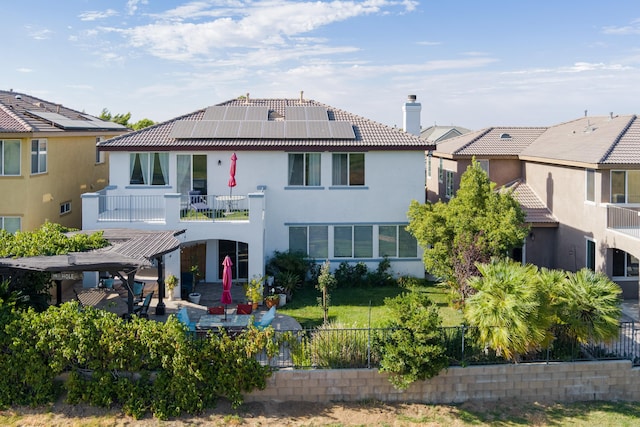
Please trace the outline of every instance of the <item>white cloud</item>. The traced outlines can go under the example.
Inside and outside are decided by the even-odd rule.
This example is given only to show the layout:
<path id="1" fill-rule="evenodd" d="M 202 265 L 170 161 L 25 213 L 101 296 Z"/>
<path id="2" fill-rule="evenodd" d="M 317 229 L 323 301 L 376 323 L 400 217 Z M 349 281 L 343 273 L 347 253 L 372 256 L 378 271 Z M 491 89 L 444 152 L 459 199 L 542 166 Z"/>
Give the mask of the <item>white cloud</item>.
<path id="1" fill-rule="evenodd" d="M 15 70 L 21 73 L 29 73 L 33 72 L 33 70 L 29 68 L 27 68 L 21 67 L 23 68 L 18 68 Z"/>
<path id="2" fill-rule="evenodd" d="M 54 32 L 50 30 L 45 28 L 35 28 L 31 26 L 26 26 L 26 28 L 28 32 L 30 37 L 36 40 L 43 40 L 50 39 L 52 34 Z"/>
<path id="3" fill-rule="evenodd" d="M 128 15 L 132 15 L 136 13 L 139 4 L 143 5 L 147 5 L 148 4 L 148 0 L 128 0 L 126 5 L 127 13 Z"/>
<path id="4" fill-rule="evenodd" d="M 81 13 L 78 17 L 82 21 L 93 21 L 107 18 L 118 15 L 118 12 L 112 9 L 108 9 L 104 11 L 89 11 Z"/>

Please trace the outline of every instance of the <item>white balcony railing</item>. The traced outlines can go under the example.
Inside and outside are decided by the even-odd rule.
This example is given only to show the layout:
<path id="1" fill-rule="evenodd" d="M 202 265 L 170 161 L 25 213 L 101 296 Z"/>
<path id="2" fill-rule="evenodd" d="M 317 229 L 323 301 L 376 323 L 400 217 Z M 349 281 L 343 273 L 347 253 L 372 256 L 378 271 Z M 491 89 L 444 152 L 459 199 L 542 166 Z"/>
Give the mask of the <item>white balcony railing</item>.
<path id="1" fill-rule="evenodd" d="M 191 196 L 181 195 L 179 203 L 168 205 L 166 195 L 110 195 L 102 193 L 98 196 L 98 222 L 165 222 L 168 215 L 179 218 L 180 221 L 249 220 L 249 205 L 248 198 L 243 195 L 203 195 Z M 177 212 L 168 212 L 167 209 L 175 209 Z"/>
<path id="2" fill-rule="evenodd" d="M 613 205 L 607 205 L 607 228 L 638 238 L 640 238 L 640 207 L 624 207 Z"/>

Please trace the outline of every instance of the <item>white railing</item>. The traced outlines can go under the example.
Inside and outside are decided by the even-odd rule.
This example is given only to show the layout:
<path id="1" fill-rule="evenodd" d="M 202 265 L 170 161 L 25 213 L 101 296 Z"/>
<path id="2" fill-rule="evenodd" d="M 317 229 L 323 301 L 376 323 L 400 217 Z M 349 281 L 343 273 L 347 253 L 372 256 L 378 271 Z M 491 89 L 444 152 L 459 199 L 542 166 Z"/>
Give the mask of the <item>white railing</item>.
<path id="1" fill-rule="evenodd" d="M 99 197 L 99 221 L 132 222 L 162 221 L 165 217 L 165 204 L 163 196 L 149 195 L 105 195 L 101 194 Z"/>
<path id="2" fill-rule="evenodd" d="M 98 222 L 165 222 L 167 217 L 167 200 L 164 195 L 108 195 L 101 192 L 98 196 Z M 171 205 L 169 209 L 173 210 L 176 217 L 182 221 L 249 220 L 249 202 L 247 196 L 241 195 L 201 195 L 193 196 L 181 195 L 180 203 Z"/>
<path id="3" fill-rule="evenodd" d="M 640 208 L 636 207 L 631 208 L 629 207 L 624 207 L 613 205 L 607 205 L 607 227 L 628 235 L 640 238 Z"/>

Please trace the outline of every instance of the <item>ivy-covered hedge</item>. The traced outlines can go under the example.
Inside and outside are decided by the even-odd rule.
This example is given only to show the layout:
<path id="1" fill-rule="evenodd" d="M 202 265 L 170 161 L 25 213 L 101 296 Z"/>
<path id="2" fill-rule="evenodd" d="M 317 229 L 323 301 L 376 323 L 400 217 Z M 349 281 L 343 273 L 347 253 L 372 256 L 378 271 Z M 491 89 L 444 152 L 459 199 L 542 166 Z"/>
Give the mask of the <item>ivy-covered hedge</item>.
<path id="1" fill-rule="evenodd" d="M 205 338 L 196 338 L 173 317 L 164 323 L 134 317 L 131 321 L 125 321 L 115 314 L 91 308 L 81 309 L 76 302 L 69 302 L 41 313 L 32 310 L 4 312 L 0 334 L 0 407 L 19 405 L 40 405 L 54 402 L 65 392 L 69 403 L 84 403 L 104 407 L 120 405 L 126 414 L 138 418 L 150 412 L 161 420 L 185 413 L 194 414 L 214 406 L 219 397 L 227 398 L 236 406 L 243 402 L 243 393 L 264 388 L 271 369 L 260 364 L 254 356 L 264 351 L 271 355 L 277 348 L 271 328 L 261 331 L 251 328 L 233 339 L 225 334 L 210 334 Z M 55 380 L 65 373 L 69 373 L 66 381 Z"/>

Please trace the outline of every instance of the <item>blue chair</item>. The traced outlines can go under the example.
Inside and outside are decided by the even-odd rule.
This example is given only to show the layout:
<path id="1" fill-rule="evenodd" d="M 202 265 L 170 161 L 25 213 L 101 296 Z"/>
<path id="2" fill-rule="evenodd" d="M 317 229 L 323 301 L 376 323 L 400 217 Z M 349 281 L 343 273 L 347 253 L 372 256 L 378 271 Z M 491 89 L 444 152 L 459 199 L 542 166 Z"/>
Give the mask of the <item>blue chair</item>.
<path id="1" fill-rule="evenodd" d="M 261 330 L 266 328 L 270 326 L 275 317 L 276 311 L 276 307 L 272 306 L 262 317 L 259 321 L 254 321 L 254 326 Z"/>
<path id="2" fill-rule="evenodd" d="M 188 314 L 187 309 L 183 307 L 176 314 L 177 319 L 186 326 L 187 326 L 190 332 L 196 332 L 195 322 L 191 321 Z"/>
<path id="3" fill-rule="evenodd" d="M 152 293 L 147 294 L 142 304 L 137 306 L 133 308 L 133 314 L 135 314 L 139 316 L 144 318 L 148 318 L 148 308 L 149 310 L 151 300 L 153 296 L 154 292 L 150 292 Z"/>

